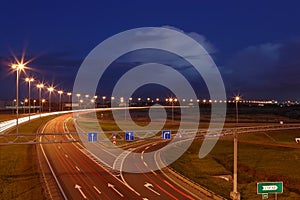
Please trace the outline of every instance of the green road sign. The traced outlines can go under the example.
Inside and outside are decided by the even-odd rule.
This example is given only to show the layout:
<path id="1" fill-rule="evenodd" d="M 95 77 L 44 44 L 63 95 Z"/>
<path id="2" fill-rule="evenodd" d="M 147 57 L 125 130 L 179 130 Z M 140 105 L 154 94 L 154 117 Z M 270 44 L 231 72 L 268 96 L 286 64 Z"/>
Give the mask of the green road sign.
<path id="1" fill-rule="evenodd" d="M 261 183 L 257 183 L 257 194 L 276 193 L 282 193 L 283 191 L 283 182 L 259 182 Z"/>

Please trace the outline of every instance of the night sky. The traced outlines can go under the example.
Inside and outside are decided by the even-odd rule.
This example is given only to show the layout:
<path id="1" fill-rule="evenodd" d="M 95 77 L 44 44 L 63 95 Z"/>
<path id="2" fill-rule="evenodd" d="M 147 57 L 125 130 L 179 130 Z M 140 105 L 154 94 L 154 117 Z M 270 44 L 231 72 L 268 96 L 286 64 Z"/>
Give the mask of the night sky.
<path id="1" fill-rule="evenodd" d="M 6 63 L 12 59 L 13 52 L 18 58 L 25 49 L 27 59 L 35 58 L 29 65 L 33 71 L 26 70 L 28 74 L 39 80 L 55 84 L 56 88 L 70 91 L 79 66 L 90 51 L 101 42 L 113 35 L 126 30 L 141 27 L 170 27 L 201 38 L 205 46 L 219 68 L 224 81 L 228 98 L 238 93 L 242 94 L 244 99 L 275 99 L 280 101 L 285 100 L 300 100 L 300 14 L 299 10 L 300 2 L 296 1 L 237 1 L 230 3 L 226 1 L 108 1 L 85 0 L 87 1 L 2 1 L 0 11 L 0 100 L 7 100 L 15 98 L 15 73 L 9 73 L 10 68 Z M 26 84 L 21 79 L 20 84 L 20 97 L 26 97 Z M 34 96 L 37 91 L 33 91 Z"/>

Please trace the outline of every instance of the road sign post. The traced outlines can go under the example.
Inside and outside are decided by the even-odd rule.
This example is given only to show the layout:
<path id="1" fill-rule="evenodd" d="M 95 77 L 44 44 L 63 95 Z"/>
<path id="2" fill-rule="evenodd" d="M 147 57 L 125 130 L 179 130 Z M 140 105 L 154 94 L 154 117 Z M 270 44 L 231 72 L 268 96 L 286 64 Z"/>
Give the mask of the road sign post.
<path id="1" fill-rule="evenodd" d="M 283 193 L 283 182 L 260 182 L 258 183 L 257 184 L 257 194 L 262 194 L 262 199 L 266 199 L 268 198 L 268 194 L 270 194 L 274 193 L 275 195 L 275 199 L 277 199 L 277 194 L 279 193 Z"/>

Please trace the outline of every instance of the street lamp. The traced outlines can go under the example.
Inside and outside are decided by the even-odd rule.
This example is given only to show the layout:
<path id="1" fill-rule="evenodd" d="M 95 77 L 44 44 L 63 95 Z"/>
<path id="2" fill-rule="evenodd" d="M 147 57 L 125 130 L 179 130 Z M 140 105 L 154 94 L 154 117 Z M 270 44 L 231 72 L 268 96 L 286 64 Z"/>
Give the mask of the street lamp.
<path id="1" fill-rule="evenodd" d="M 238 103 L 240 100 L 240 96 L 236 96 L 235 98 L 236 110 L 236 128 L 234 132 L 234 163 L 233 176 L 234 174 L 233 181 L 233 190 L 230 194 L 231 198 L 234 200 L 240 200 L 240 194 L 237 190 L 237 153 L 238 149 L 237 148 L 238 136 L 237 132 L 238 120 Z"/>
<path id="2" fill-rule="evenodd" d="M 43 112 L 43 104 L 44 104 L 46 100 L 44 99 L 43 98 L 41 102 L 42 102 L 41 112 Z"/>
<path id="3" fill-rule="evenodd" d="M 19 113 L 19 96 L 18 92 L 19 86 L 19 79 L 20 73 L 23 69 L 24 71 L 25 65 L 22 63 L 17 63 L 19 64 L 14 64 L 11 66 L 14 71 L 15 69 L 16 73 L 16 134 L 18 134 L 18 127 L 19 121 L 18 123 Z"/>
<path id="4" fill-rule="evenodd" d="M 72 93 L 70 92 L 68 92 L 67 95 L 69 98 L 68 100 L 70 104 L 71 101 L 71 97 Z"/>
<path id="5" fill-rule="evenodd" d="M 27 97 L 24 101 L 23 111 L 24 115 L 26 113 L 25 106 L 26 108 L 26 103 L 28 103 L 28 101 Z"/>
<path id="6" fill-rule="evenodd" d="M 35 106 L 36 104 L 36 100 L 33 100 L 34 106 L 34 114 L 36 110 Z"/>
<path id="7" fill-rule="evenodd" d="M 131 96 L 129 99 L 129 107 L 130 107 L 133 99 Z"/>
<path id="8" fill-rule="evenodd" d="M 30 114 L 31 110 L 30 101 L 30 86 L 32 81 L 33 83 L 34 79 L 35 78 L 31 78 L 27 77 L 25 80 L 27 83 L 28 81 L 28 99 L 29 113 L 29 123 L 30 121 Z"/>
<path id="9" fill-rule="evenodd" d="M 174 120 L 174 108 L 173 104 L 174 106 L 173 99 L 171 98 L 169 98 L 169 102 L 171 102 L 172 110 L 172 123 Z"/>
<path id="10" fill-rule="evenodd" d="M 42 109 L 42 100 L 41 93 L 41 89 L 44 88 L 44 84 L 42 83 L 37 84 L 36 86 L 39 90 L 39 111 L 41 115 Z"/>
<path id="11" fill-rule="evenodd" d="M 80 107 L 80 98 L 81 94 L 77 93 L 76 95 L 78 99 L 78 107 Z"/>
<path id="12" fill-rule="evenodd" d="M 51 94 L 54 90 L 54 87 L 50 86 L 48 89 L 49 95 L 49 112 L 51 112 Z"/>
<path id="13" fill-rule="evenodd" d="M 63 91 L 61 90 L 58 91 L 59 97 L 59 110 L 62 110 L 62 102 L 61 97 L 63 93 Z"/>
<path id="14" fill-rule="evenodd" d="M 106 98 L 106 96 L 102 96 L 103 103 L 103 107 L 104 107 Z"/>

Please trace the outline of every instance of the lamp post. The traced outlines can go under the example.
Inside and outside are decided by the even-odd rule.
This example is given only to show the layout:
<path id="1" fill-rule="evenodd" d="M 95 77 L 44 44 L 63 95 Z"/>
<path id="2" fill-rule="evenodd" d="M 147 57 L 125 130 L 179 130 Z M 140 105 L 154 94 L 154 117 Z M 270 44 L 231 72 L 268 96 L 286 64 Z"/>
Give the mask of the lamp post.
<path id="1" fill-rule="evenodd" d="M 30 121 L 30 116 L 31 108 L 30 104 L 31 106 L 30 97 L 30 86 L 32 81 L 33 83 L 34 79 L 35 78 L 30 78 L 28 76 L 25 80 L 27 83 L 28 81 L 28 104 L 29 110 L 28 108 L 29 112 L 28 111 L 29 115 L 29 123 Z"/>
<path id="2" fill-rule="evenodd" d="M 59 97 L 59 110 L 62 110 L 62 102 L 61 97 L 63 93 L 63 91 L 61 90 L 58 91 Z"/>
<path id="3" fill-rule="evenodd" d="M 16 106 L 16 99 L 14 99 L 13 102 L 13 107 L 17 107 Z M 13 113 L 11 114 L 14 114 L 14 108 L 13 109 Z"/>
<path id="4" fill-rule="evenodd" d="M 113 102 L 115 99 L 115 97 L 111 96 L 111 102 L 110 103 L 112 108 L 114 106 Z"/>
<path id="5" fill-rule="evenodd" d="M 34 114 L 36 110 L 35 106 L 36 104 L 36 100 L 33 100 L 34 106 L 33 110 L 34 108 Z"/>
<path id="6" fill-rule="evenodd" d="M 54 90 L 54 88 L 52 86 L 48 88 L 49 96 L 49 112 L 51 112 L 51 94 Z"/>
<path id="7" fill-rule="evenodd" d="M 171 98 L 169 98 L 169 102 L 171 102 L 172 118 L 172 124 L 174 120 L 174 106 L 173 99 Z"/>
<path id="8" fill-rule="evenodd" d="M 43 113 L 43 106 L 46 100 L 44 99 L 42 99 L 42 105 L 41 110 Z"/>
<path id="9" fill-rule="evenodd" d="M 102 96 L 103 103 L 103 107 L 104 107 L 106 98 L 106 96 Z"/>
<path id="10" fill-rule="evenodd" d="M 81 94 L 77 93 L 76 95 L 78 99 L 78 107 L 80 107 L 80 98 Z"/>
<path id="11" fill-rule="evenodd" d="M 19 112 L 19 94 L 18 90 L 19 86 L 19 78 L 21 70 L 24 70 L 25 66 L 24 64 L 20 63 L 18 64 L 14 64 L 11 66 L 13 70 L 16 70 L 16 134 L 18 134 L 18 125 L 19 123 L 18 124 Z"/>
<path id="12" fill-rule="evenodd" d="M 26 113 L 26 108 L 25 110 L 26 104 L 27 102 L 28 104 L 28 99 L 26 99 L 28 98 L 24 99 L 23 112 L 25 115 Z"/>
<path id="13" fill-rule="evenodd" d="M 72 93 L 70 92 L 67 93 L 68 99 L 69 104 L 71 101 L 71 97 Z"/>
<path id="14" fill-rule="evenodd" d="M 234 200 L 240 200 L 240 194 L 237 190 L 237 150 L 238 152 L 237 145 L 238 139 L 237 135 L 238 117 L 238 102 L 240 101 L 240 97 L 238 96 L 235 97 L 236 120 L 236 128 L 234 132 L 234 160 L 233 179 L 233 190 L 230 194 L 231 198 Z"/>
<path id="15" fill-rule="evenodd" d="M 41 90 L 44 86 L 44 84 L 43 83 L 39 83 L 38 85 L 37 83 L 37 87 L 39 90 L 39 111 L 41 115 L 42 109 L 42 103 Z"/>

